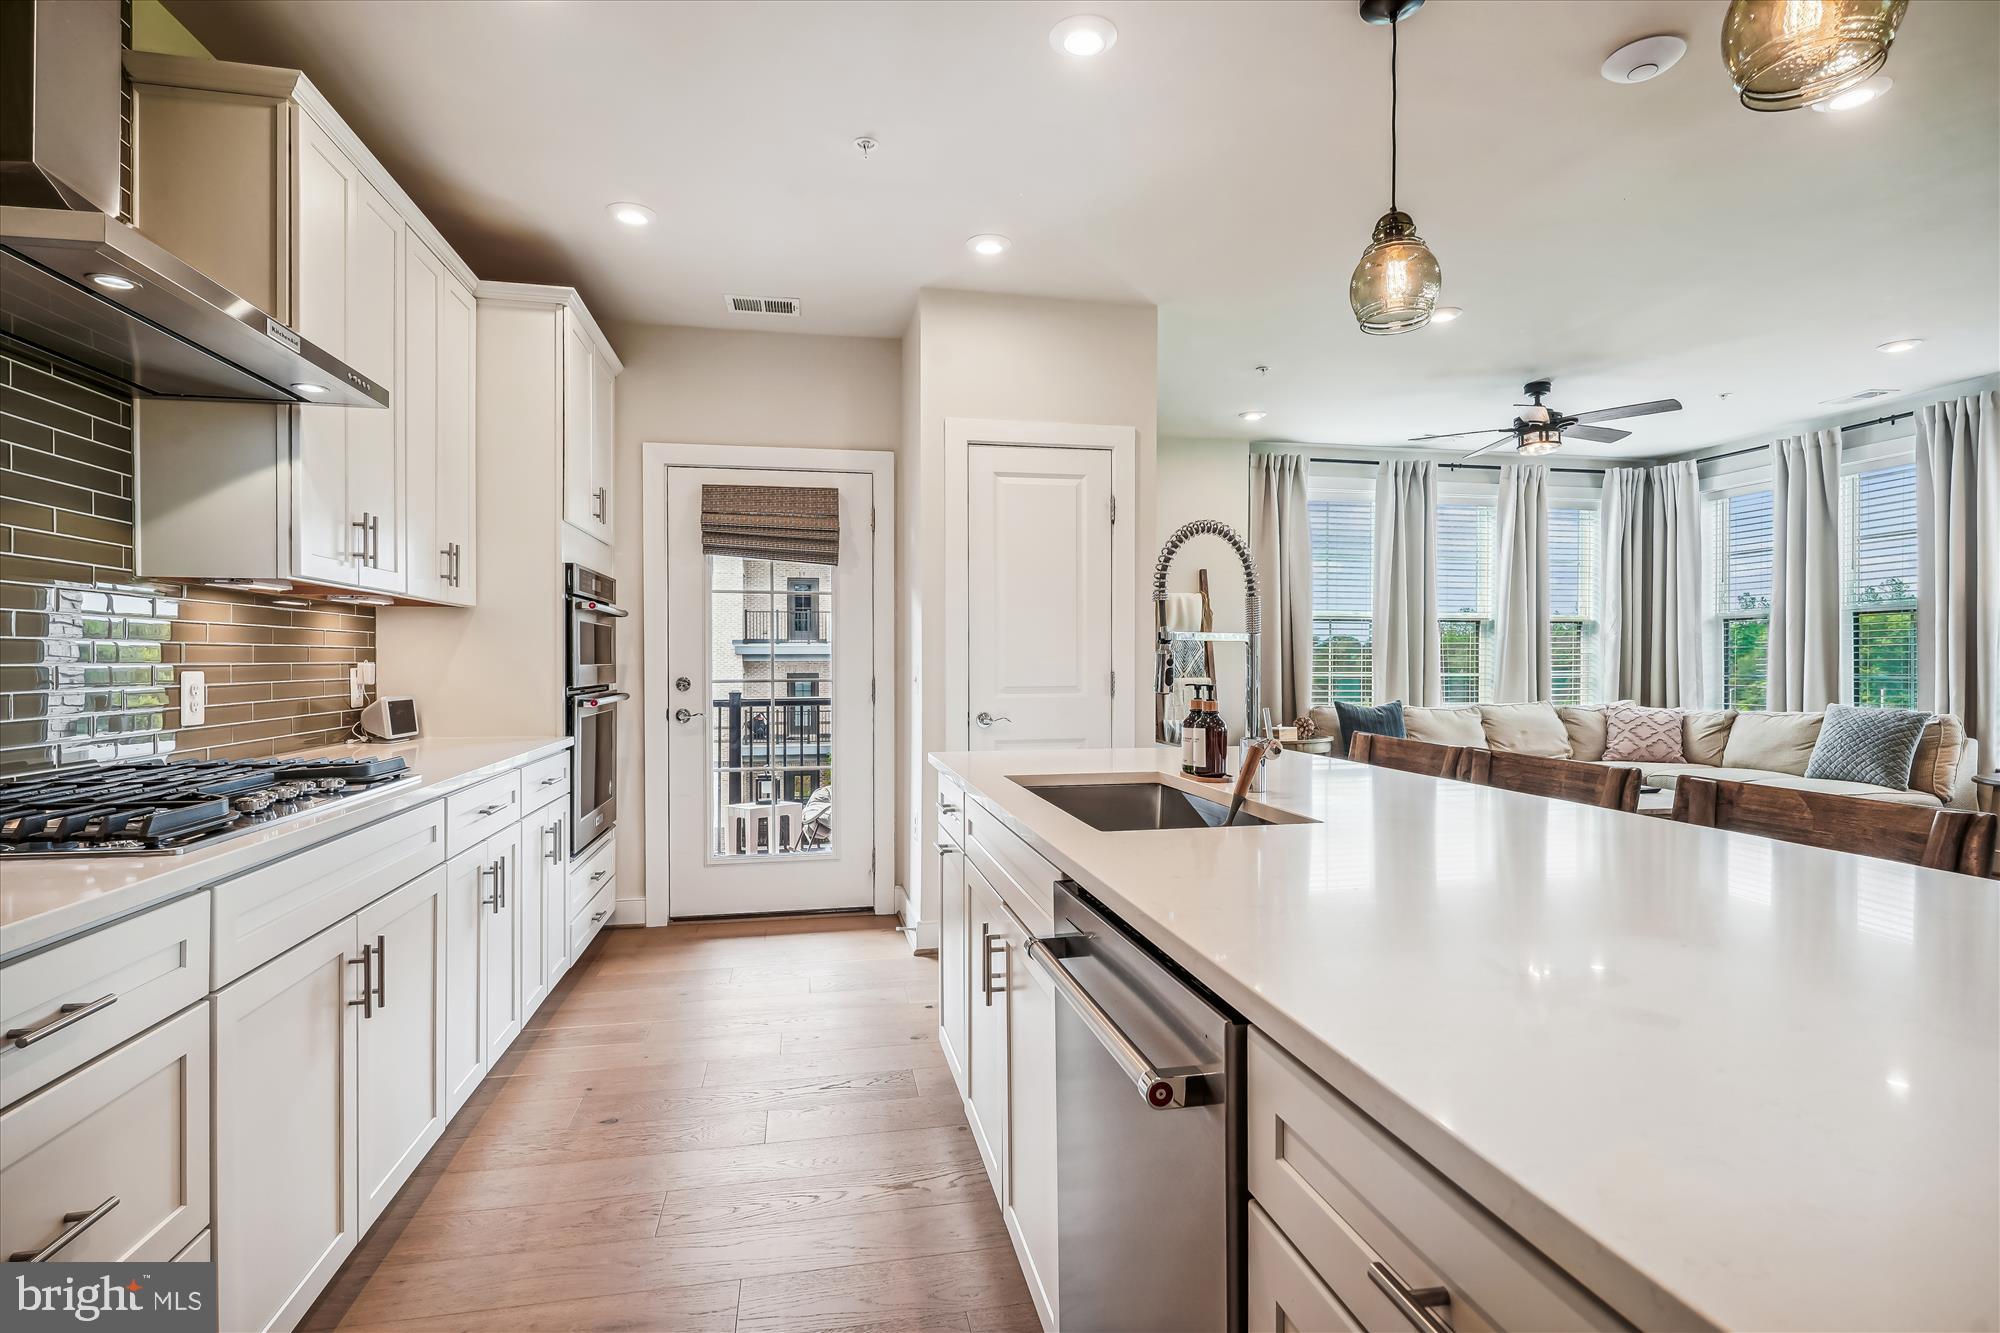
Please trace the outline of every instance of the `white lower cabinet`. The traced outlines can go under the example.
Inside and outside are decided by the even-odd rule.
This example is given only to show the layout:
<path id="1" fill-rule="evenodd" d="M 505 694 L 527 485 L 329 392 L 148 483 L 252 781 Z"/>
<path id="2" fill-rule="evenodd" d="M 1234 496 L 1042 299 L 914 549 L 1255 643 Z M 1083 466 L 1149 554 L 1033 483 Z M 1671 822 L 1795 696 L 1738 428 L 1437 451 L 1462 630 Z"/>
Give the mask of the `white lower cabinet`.
<path id="1" fill-rule="evenodd" d="M 977 865 L 966 862 L 967 907 L 966 930 L 972 971 L 969 989 L 968 1046 L 966 1110 L 970 1127 L 997 1196 L 1004 1203 L 1008 1095 L 1007 1002 L 1010 919 L 998 896 Z"/>
<path id="2" fill-rule="evenodd" d="M 200 1003 L 0 1113 L 0 1256 L 12 1261 L 40 1258 L 62 1262 L 171 1260 L 204 1232 L 210 1218 L 210 1041 L 208 1005 Z"/>
<path id="3" fill-rule="evenodd" d="M 567 958 L 567 943 L 552 948 L 549 932 L 563 933 L 560 907 L 566 900 L 566 802 L 556 801 L 530 812 L 519 828 L 519 968 L 522 992 L 521 1011 L 524 1022 L 533 1015 L 559 977 Z M 552 897 L 558 911 L 549 911 Z"/>
<path id="4" fill-rule="evenodd" d="M 520 871 L 520 830 L 517 826 L 486 840 L 486 855 L 492 867 L 482 898 L 480 973 L 480 1038 L 486 1066 L 490 1070 L 514 1040 L 522 1026 Z"/>
<path id="5" fill-rule="evenodd" d="M 934 881 L 940 885 L 939 1008 L 939 1033 L 942 1050 L 962 1098 L 967 1093 L 968 1009 L 968 959 L 966 945 L 967 875 L 962 847 L 950 837 L 940 820 L 936 859 L 937 873 Z"/>
<path id="6" fill-rule="evenodd" d="M 542 968 L 544 991 L 551 990 L 567 970 L 573 957 L 569 947 L 566 874 L 569 837 L 568 801 L 565 796 L 531 818 L 526 827 L 533 829 L 541 852 L 542 888 Z"/>
<path id="7" fill-rule="evenodd" d="M 1362 1327 L 1257 1203 L 1247 1204 L 1247 1333 L 1365 1333 Z"/>
<path id="8" fill-rule="evenodd" d="M 216 1243 L 220 1327 L 233 1330 L 290 1329 L 359 1240 L 360 1220 L 357 1162 L 358 1056 L 364 976 L 355 918 L 350 916 L 233 983 L 214 997 Z"/>
<path id="9" fill-rule="evenodd" d="M 1027 930 L 1011 913 L 1006 970 L 1008 1097 L 1004 1216 L 1023 1262 L 1024 1274 L 1043 1316 L 1053 1327 L 1057 1282 L 1057 1108 L 1055 1032 L 1057 997 L 1051 980 L 1026 956 Z"/>
<path id="10" fill-rule="evenodd" d="M 441 865 L 371 905 L 356 916 L 360 947 L 371 952 L 369 1003 L 363 1005 L 359 1045 L 359 1159 L 362 1230 L 372 1225 L 441 1134 L 447 1117 L 442 1022 L 445 1001 L 446 871 Z"/>

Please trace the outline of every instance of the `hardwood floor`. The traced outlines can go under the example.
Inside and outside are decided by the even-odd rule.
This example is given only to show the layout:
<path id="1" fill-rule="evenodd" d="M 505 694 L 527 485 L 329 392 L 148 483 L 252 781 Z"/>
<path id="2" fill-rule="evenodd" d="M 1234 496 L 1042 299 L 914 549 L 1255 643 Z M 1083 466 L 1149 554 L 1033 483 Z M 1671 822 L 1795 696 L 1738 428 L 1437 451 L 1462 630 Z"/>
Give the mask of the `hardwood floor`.
<path id="1" fill-rule="evenodd" d="M 616 1330 L 787 1333 L 1007 1333 L 1040 1329 L 991 1190 L 936 1041 L 936 960 L 911 956 L 903 937 L 867 916 L 797 918 L 605 932 L 537 1014 L 305 1319 L 303 1330 Z"/>

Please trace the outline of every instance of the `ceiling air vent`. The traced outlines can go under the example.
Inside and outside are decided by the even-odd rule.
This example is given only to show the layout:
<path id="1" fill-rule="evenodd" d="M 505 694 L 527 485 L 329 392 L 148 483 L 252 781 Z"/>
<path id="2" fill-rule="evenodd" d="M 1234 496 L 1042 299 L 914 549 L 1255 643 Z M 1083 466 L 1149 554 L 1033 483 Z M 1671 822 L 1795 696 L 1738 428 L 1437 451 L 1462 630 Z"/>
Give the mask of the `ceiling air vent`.
<path id="1" fill-rule="evenodd" d="M 800 314 L 800 302 L 795 298 L 750 298 L 732 295 L 725 298 L 727 308 L 733 313 L 759 314 L 795 317 Z"/>

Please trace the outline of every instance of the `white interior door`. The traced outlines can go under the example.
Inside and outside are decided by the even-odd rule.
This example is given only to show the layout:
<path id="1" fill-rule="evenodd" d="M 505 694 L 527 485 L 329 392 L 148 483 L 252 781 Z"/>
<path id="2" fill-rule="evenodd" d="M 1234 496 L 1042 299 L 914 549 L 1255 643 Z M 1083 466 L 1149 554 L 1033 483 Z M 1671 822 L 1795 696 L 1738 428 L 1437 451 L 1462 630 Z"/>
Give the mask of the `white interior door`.
<path id="1" fill-rule="evenodd" d="M 968 449 L 967 506 L 968 735 L 971 749 L 1107 747 L 1112 743 L 1112 455 L 1108 450 L 977 444 Z"/>
<path id="2" fill-rule="evenodd" d="M 668 469 L 666 491 L 667 594 L 664 615 L 653 609 L 648 625 L 665 624 L 669 683 L 650 695 L 669 716 L 669 914 L 681 918 L 872 907 L 875 814 L 878 797 L 874 758 L 872 477 L 856 473 L 675 466 Z M 703 553 L 703 485 L 824 487 L 837 490 L 840 538 L 834 565 Z"/>

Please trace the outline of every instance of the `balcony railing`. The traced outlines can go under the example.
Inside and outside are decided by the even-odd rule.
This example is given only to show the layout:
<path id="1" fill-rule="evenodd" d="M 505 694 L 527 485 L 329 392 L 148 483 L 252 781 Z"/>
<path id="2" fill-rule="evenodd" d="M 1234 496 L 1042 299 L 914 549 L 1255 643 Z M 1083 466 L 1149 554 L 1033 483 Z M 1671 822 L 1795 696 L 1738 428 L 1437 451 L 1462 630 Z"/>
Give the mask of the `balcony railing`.
<path id="1" fill-rule="evenodd" d="M 830 613 L 820 610 L 791 609 L 787 610 L 744 610 L 742 641 L 768 642 L 775 638 L 779 642 L 806 642 L 822 644 L 828 642 L 830 630 Z"/>
<path id="2" fill-rule="evenodd" d="M 727 804 L 761 799 L 756 780 L 763 777 L 776 780 L 776 799 L 802 802 L 822 784 L 831 781 L 832 699 L 828 696 L 794 696 L 775 698 L 747 698 L 738 691 L 712 700 L 711 726 L 715 768 L 725 781 Z"/>

